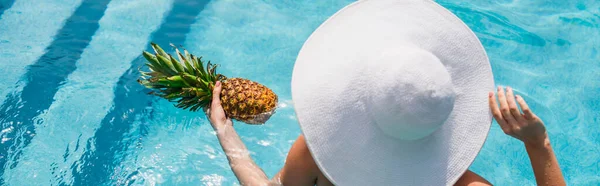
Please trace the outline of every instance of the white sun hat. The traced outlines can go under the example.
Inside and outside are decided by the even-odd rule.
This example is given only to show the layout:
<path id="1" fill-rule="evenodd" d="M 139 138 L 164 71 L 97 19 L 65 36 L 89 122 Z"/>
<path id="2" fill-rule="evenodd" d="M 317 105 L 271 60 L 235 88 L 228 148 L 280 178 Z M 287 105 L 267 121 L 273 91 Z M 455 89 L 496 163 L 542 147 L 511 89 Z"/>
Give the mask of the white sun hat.
<path id="1" fill-rule="evenodd" d="M 293 72 L 292 83 L 292 95 L 298 120 L 309 148 L 318 166 L 331 181 L 338 185 L 452 185 L 467 170 L 480 150 L 487 136 L 492 120 L 487 101 L 488 92 L 494 89 L 493 75 L 485 50 L 476 36 L 461 20 L 440 5 L 428 0 L 362 0 L 345 7 L 322 24 L 307 40 L 299 53 Z"/>

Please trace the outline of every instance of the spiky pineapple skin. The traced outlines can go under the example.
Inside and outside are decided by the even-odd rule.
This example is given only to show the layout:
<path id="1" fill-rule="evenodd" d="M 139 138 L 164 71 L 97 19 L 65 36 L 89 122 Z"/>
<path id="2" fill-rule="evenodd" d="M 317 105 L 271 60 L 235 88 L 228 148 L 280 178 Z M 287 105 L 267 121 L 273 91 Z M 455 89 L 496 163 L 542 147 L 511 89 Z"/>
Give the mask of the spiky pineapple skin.
<path id="1" fill-rule="evenodd" d="M 228 116 L 234 119 L 250 124 L 260 124 L 269 119 L 269 118 L 275 109 L 278 101 L 277 95 L 270 89 L 263 85 L 253 81 L 241 78 L 231 78 L 222 82 L 221 101 L 223 109 Z"/>

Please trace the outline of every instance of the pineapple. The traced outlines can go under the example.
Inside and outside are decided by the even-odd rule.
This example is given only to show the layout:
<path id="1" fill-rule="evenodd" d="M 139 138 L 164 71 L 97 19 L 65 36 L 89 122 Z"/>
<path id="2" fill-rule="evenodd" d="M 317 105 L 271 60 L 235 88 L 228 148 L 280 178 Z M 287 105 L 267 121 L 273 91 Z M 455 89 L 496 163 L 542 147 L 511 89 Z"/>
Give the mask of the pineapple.
<path id="1" fill-rule="evenodd" d="M 212 96 L 212 90 L 217 80 L 222 82 L 222 91 L 220 97 L 223 108 L 227 116 L 236 120 L 249 124 L 262 124 L 266 122 L 274 112 L 278 101 L 278 97 L 272 90 L 261 84 L 242 78 L 228 78 L 215 72 L 217 65 L 212 64 L 208 61 L 205 68 L 202 57 L 197 57 L 189 53 L 184 49 L 183 55 L 174 45 L 178 60 L 167 53 L 159 46 L 152 42 L 151 45 L 154 50 L 155 54 L 144 51 L 143 55 L 149 63 L 145 63 L 149 68 L 151 72 L 141 72 L 142 75 L 138 82 L 146 87 L 155 90 L 149 93 L 155 95 L 173 102 L 177 102 L 176 107 L 195 111 L 208 108 L 211 102 Z"/>

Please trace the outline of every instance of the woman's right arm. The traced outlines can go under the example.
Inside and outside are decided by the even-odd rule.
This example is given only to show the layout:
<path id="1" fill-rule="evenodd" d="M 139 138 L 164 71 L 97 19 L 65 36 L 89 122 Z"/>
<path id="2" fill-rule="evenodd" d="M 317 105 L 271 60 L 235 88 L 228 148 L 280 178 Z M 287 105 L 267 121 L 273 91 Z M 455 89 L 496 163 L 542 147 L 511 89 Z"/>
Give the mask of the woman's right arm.
<path id="1" fill-rule="evenodd" d="M 541 186 L 552 185 L 566 185 L 557 160 L 550 144 L 549 138 L 542 120 L 533 113 L 521 96 L 515 96 L 511 88 L 507 88 L 506 93 L 502 87 L 498 87 L 498 97 L 499 107 L 493 92 L 489 92 L 489 104 L 494 117 L 504 132 L 513 137 L 520 140 L 524 143 L 532 165 L 536 179 L 537 185 Z M 517 108 L 517 102 L 521 108 L 522 112 Z"/>

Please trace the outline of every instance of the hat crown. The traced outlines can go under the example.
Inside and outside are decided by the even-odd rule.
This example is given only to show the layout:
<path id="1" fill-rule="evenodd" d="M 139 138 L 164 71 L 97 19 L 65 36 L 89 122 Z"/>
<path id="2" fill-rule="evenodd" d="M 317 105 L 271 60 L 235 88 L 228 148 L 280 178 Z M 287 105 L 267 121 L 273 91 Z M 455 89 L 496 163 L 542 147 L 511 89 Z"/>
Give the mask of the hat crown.
<path id="1" fill-rule="evenodd" d="M 391 137 L 403 140 L 415 140 L 423 138 L 434 132 L 445 122 L 452 111 L 456 94 L 449 74 L 446 68 L 438 58 L 430 52 L 417 47 L 406 46 L 386 50 L 368 63 L 368 73 L 372 76 L 370 80 L 370 93 L 368 97 L 367 106 L 371 117 L 383 132 Z"/>

